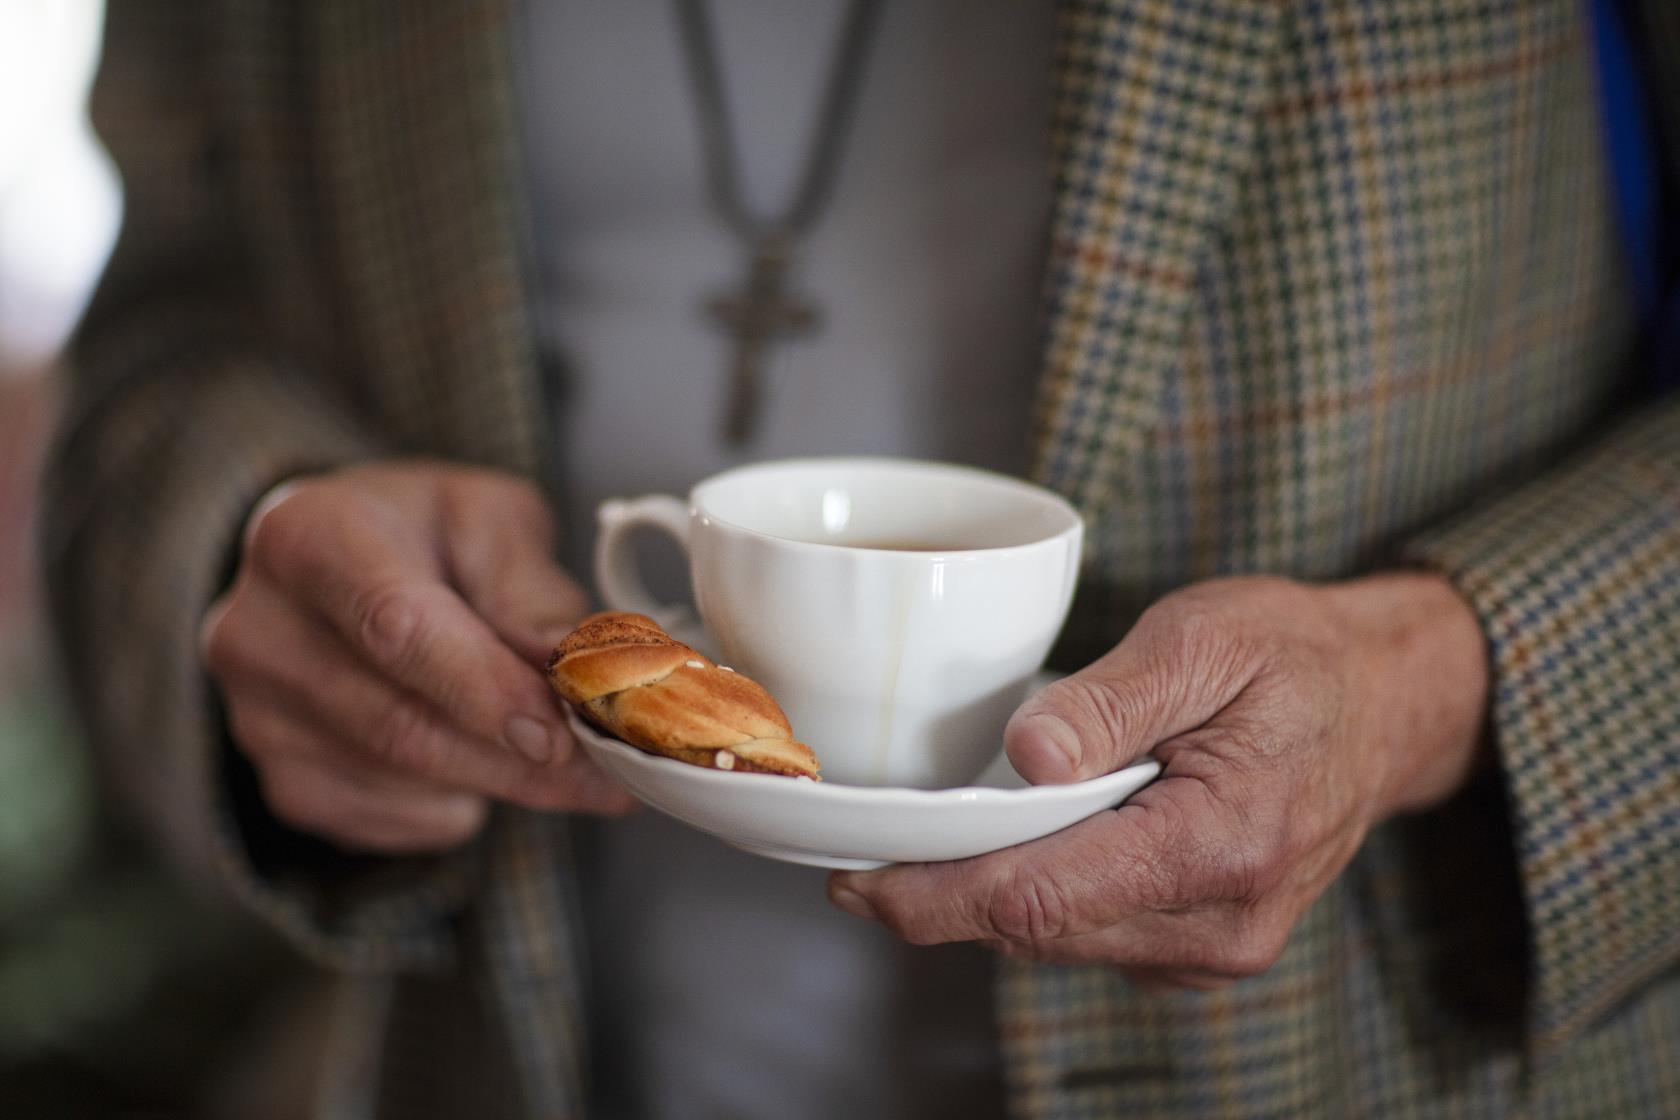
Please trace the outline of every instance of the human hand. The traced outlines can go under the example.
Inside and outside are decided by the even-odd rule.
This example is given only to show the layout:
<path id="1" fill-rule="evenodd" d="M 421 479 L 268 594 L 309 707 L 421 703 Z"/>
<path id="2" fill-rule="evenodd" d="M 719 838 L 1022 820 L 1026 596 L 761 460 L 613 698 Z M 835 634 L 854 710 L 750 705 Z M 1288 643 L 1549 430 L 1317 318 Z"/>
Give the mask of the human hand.
<path id="1" fill-rule="evenodd" d="M 588 610 L 585 595 L 552 561 L 553 519 L 534 486 L 506 474 L 458 466 L 413 461 L 355 467 L 301 480 L 258 506 L 247 524 L 239 569 L 231 589 L 207 611 L 201 630 L 202 661 L 222 691 L 234 740 L 256 769 L 268 808 L 285 824 L 356 849 L 390 852 L 437 850 L 461 843 L 479 831 L 492 798 L 534 808 L 617 813 L 633 801 L 573 746 L 539 666 L 559 638 Z"/>
<path id="2" fill-rule="evenodd" d="M 879 921 L 917 945 L 972 939 L 1010 955 L 1052 962 L 1110 964 L 1148 988 L 1214 988 L 1263 971 L 1277 959 L 1296 920 L 1351 859 L 1370 827 L 1390 814 L 1436 804 L 1463 784 L 1476 759 L 1488 689 L 1484 641 L 1475 614 L 1443 578 L 1408 572 L 1319 587 L 1262 577 L 1210 581 L 1162 598 L 1109 655 L 1028 699 L 1005 730 L 1005 746 L 1018 771 L 1035 783 L 1076 781 L 1111 772 L 1150 752 L 1163 764 L 1161 778 L 1119 807 L 1049 837 L 972 860 L 831 875 L 829 897 L 844 910 Z"/>

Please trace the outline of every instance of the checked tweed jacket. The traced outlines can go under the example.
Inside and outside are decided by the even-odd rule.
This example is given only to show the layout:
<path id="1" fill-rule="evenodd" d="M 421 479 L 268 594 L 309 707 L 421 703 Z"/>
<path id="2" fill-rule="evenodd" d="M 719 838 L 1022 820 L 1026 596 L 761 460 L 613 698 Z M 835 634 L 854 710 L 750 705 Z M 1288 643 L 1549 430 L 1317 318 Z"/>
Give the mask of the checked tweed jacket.
<path id="1" fill-rule="evenodd" d="M 1053 138 L 1056 205 L 1047 259 L 1038 411 L 1022 420 L 1039 480 L 1074 499 L 1092 525 L 1083 592 L 1060 657 L 1071 666 L 1117 640 L 1141 606 L 1165 589 L 1214 574 L 1260 571 L 1323 579 L 1388 564 L 1429 565 L 1449 575 L 1481 615 L 1493 666 L 1497 773 L 1438 810 L 1384 825 L 1302 922 L 1275 968 L 1221 993 L 1147 998 L 1104 969 L 1000 965 L 996 1004 L 1013 1110 L 1021 1117 L 1680 1117 L 1680 409 L 1653 397 L 1640 370 L 1606 189 L 1587 26 L 1575 0 L 1080 0 L 1060 4 Z M 131 0 L 114 6 L 94 112 L 128 186 L 128 227 L 76 349 L 73 401 L 56 455 L 45 537 L 55 609 L 95 739 L 165 839 L 316 956 L 358 977 L 332 1048 L 338 1063 L 322 1109 L 333 1116 L 585 1116 L 580 966 L 564 822 L 507 811 L 469 849 L 435 860 L 280 859 L 238 805 L 241 781 L 193 653 L 197 618 L 224 581 L 239 524 L 257 496 L 287 475 L 392 453 L 427 454 L 544 476 L 546 410 L 533 349 L 508 4 L 462 0 Z M 1680 64 L 1674 16 L 1652 3 L 1640 35 L 1659 59 L 1659 86 Z"/>

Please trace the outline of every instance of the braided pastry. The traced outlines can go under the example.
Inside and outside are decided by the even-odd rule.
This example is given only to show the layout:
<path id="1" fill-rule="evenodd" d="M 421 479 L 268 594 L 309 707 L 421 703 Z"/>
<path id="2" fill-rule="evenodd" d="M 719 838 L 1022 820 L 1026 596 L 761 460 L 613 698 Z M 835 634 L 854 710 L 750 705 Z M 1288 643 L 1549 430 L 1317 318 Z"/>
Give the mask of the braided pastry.
<path id="1" fill-rule="evenodd" d="M 648 617 L 624 612 L 602 612 L 586 618 L 555 650 L 546 665 L 552 688 L 597 727 L 642 750 L 704 767 L 817 778 L 818 762 L 810 748 L 794 740 L 784 712 L 758 683 L 713 662 L 669 635 Z"/>

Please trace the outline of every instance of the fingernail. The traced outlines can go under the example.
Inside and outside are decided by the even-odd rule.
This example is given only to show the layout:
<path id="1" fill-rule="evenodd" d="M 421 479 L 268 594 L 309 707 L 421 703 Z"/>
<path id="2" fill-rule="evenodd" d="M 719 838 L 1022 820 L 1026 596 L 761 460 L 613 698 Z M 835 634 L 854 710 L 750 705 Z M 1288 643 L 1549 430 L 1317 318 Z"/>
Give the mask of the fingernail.
<path id="1" fill-rule="evenodd" d="M 849 888 L 841 886 L 833 886 L 829 893 L 831 902 L 839 908 L 854 916 L 865 919 L 873 919 L 875 915 L 872 907 L 862 895 Z"/>
<path id="2" fill-rule="evenodd" d="M 1021 772 L 1030 779 L 1056 776 L 1053 771 L 1063 768 L 1070 779 L 1078 774 L 1083 752 L 1077 735 L 1072 726 L 1059 716 L 1047 712 L 1027 717 L 1013 732 L 1010 756 L 1019 769 L 1023 765 L 1035 773 Z"/>
<path id="3" fill-rule="evenodd" d="M 516 715 L 508 720 L 505 727 L 505 737 L 510 745 L 534 763 L 546 763 L 553 755 L 552 735 L 546 725 L 530 716 Z"/>

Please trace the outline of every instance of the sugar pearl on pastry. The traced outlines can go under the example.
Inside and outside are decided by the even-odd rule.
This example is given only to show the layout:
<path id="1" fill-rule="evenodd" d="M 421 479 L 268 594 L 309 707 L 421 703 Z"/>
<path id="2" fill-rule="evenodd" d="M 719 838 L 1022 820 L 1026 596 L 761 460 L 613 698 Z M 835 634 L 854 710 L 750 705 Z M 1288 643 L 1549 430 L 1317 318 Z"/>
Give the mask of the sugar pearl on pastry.
<path id="1" fill-rule="evenodd" d="M 690 659 L 685 662 L 686 667 L 698 669 L 704 667 L 703 662 L 694 659 Z"/>
<path id="2" fill-rule="evenodd" d="M 719 750 L 715 757 L 714 763 L 716 768 L 722 770 L 732 770 L 735 765 L 735 756 L 732 752 L 725 750 Z"/>

